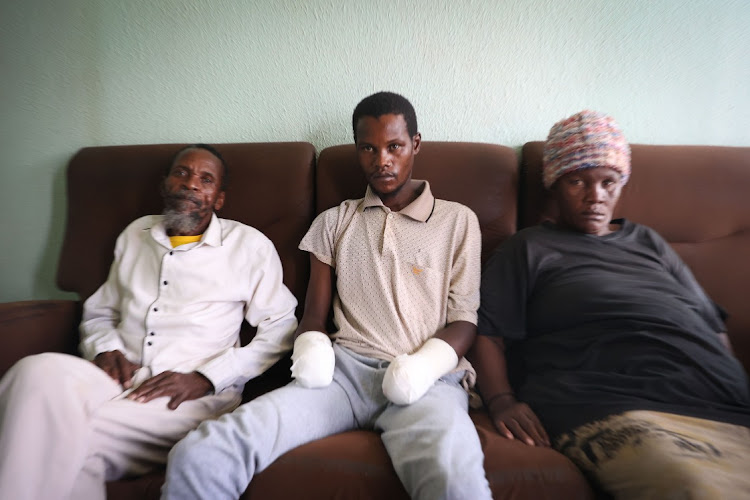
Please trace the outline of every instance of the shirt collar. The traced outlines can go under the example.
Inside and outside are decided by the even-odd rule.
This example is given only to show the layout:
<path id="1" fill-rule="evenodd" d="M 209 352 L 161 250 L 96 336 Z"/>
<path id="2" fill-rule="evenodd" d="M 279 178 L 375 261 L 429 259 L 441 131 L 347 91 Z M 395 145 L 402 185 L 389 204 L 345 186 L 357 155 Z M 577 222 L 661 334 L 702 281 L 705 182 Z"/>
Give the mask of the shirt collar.
<path id="1" fill-rule="evenodd" d="M 203 245 L 213 246 L 217 247 L 222 245 L 222 230 L 220 221 L 214 212 L 208 226 L 204 232 L 203 236 L 199 242 L 192 244 L 181 245 L 180 250 L 188 250 Z M 162 217 L 160 221 L 151 228 L 151 235 L 157 242 L 171 250 L 172 248 Z"/>
<path id="2" fill-rule="evenodd" d="M 431 215 L 434 209 L 435 199 L 431 192 L 430 186 L 428 181 L 416 180 L 409 181 L 414 184 L 419 189 L 423 184 L 424 188 L 421 194 L 413 201 L 408 205 L 398 212 L 420 222 L 427 222 Z M 382 207 L 387 210 L 378 195 L 374 193 L 368 184 L 365 196 L 360 206 L 361 212 L 367 208 L 376 207 Z"/>

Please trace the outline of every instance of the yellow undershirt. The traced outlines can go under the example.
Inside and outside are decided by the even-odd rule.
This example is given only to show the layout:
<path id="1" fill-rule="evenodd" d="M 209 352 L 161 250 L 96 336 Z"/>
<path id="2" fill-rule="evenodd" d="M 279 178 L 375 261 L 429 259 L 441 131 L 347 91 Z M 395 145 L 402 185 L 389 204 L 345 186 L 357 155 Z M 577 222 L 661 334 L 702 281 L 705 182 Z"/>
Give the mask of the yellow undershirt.
<path id="1" fill-rule="evenodd" d="M 179 235 L 173 236 L 169 236 L 169 238 L 173 248 L 175 248 L 181 245 L 197 242 L 201 239 L 203 235 L 201 234 L 199 235 L 193 235 L 183 236 Z"/>

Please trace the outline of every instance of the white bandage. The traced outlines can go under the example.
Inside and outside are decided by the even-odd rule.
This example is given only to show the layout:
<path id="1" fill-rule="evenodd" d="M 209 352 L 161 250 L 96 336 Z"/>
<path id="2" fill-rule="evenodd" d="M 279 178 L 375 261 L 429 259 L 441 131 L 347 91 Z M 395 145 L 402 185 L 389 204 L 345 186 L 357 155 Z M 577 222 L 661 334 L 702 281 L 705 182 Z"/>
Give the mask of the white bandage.
<path id="1" fill-rule="evenodd" d="M 447 342 L 433 337 L 428 340 L 418 351 L 411 355 L 402 354 L 396 357 L 387 369 L 383 381 L 382 387 L 384 395 L 395 404 L 404 405 L 410 404 L 422 397 L 439 378 L 454 369 L 458 363 L 458 357 L 455 351 Z"/>
<path id="2" fill-rule="evenodd" d="M 308 331 L 299 335 L 294 342 L 291 371 L 292 375 L 300 385 L 309 388 L 318 388 L 327 386 L 332 382 L 335 364 L 335 357 L 331 341 L 327 335 L 318 331 Z"/>

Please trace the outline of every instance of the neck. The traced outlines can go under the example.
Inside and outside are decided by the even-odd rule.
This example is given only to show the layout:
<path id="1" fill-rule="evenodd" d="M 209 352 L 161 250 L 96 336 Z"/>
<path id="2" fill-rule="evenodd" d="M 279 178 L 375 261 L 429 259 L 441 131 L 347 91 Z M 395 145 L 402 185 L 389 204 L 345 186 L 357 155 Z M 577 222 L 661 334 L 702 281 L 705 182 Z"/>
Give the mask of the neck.
<path id="1" fill-rule="evenodd" d="M 410 179 L 399 189 L 400 190 L 385 195 L 378 193 L 378 195 L 383 203 L 384 206 L 388 207 L 391 211 L 398 212 L 413 202 L 424 191 L 424 184 L 419 184 Z"/>

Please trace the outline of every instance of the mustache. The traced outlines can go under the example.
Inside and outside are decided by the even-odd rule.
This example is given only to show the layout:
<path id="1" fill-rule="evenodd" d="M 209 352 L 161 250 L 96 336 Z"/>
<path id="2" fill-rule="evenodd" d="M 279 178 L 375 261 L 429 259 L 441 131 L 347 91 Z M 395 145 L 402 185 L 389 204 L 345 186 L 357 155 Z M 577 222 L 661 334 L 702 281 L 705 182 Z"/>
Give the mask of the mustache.
<path id="1" fill-rule="evenodd" d="M 176 201 L 181 201 L 186 200 L 191 202 L 197 205 L 201 205 L 202 203 L 199 197 L 189 192 L 178 192 L 174 193 L 170 193 L 165 196 L 165 202 Z"/>

